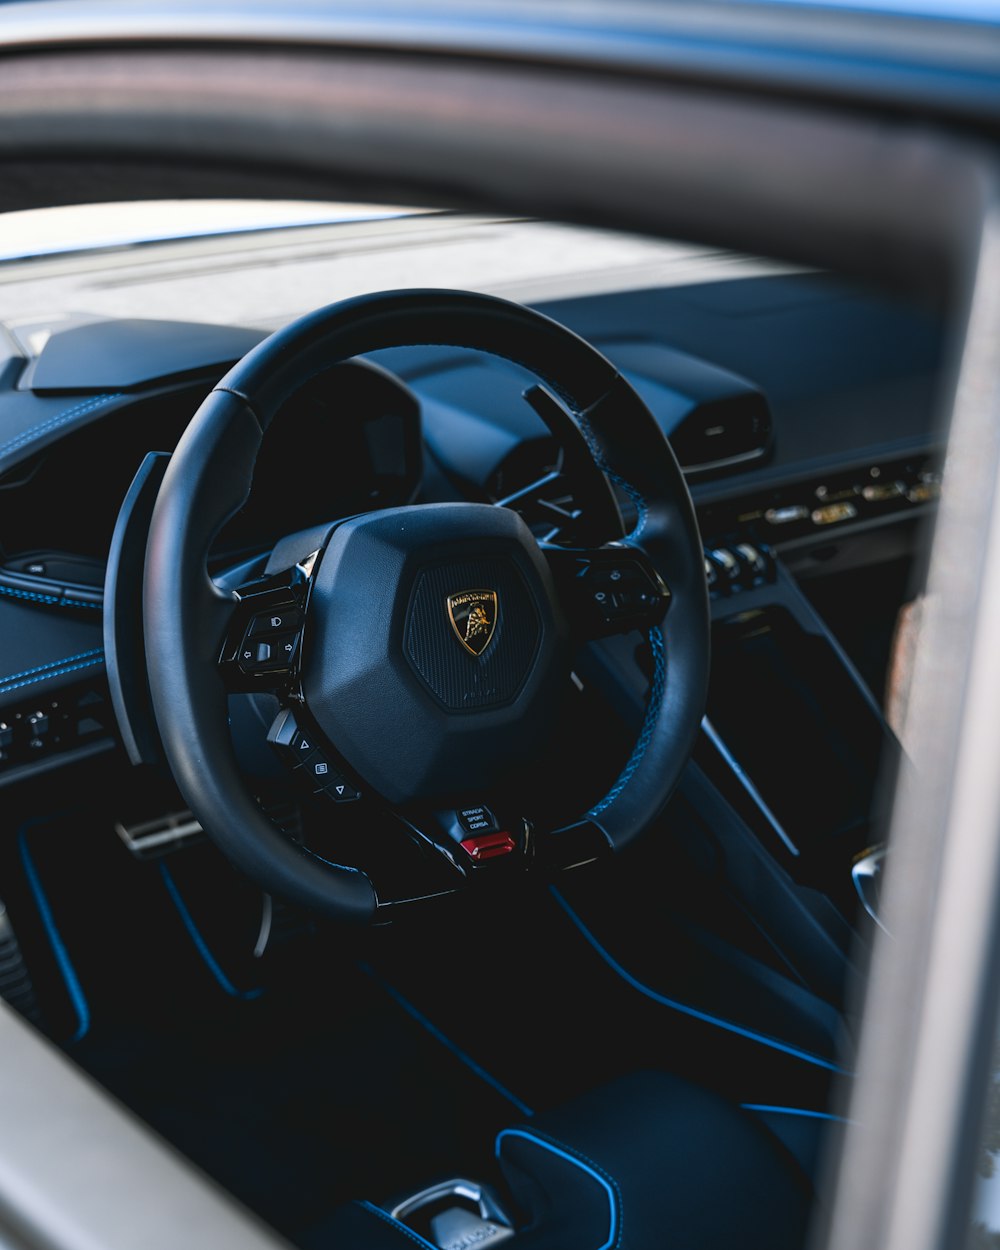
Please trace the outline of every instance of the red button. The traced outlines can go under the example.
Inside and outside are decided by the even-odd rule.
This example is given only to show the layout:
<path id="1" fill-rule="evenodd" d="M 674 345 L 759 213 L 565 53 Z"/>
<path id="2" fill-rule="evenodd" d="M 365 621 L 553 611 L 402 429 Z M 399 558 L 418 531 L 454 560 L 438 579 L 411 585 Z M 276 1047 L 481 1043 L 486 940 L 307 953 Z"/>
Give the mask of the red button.
<path id="1" fill-rule="evenodd" d="M 499 831 L 468 838 L 462 841 L 461 845 L 474 862 L 480 862 L 510 853 L 516 849 L 516 843 L 514 839 L 508 832 Z"/>

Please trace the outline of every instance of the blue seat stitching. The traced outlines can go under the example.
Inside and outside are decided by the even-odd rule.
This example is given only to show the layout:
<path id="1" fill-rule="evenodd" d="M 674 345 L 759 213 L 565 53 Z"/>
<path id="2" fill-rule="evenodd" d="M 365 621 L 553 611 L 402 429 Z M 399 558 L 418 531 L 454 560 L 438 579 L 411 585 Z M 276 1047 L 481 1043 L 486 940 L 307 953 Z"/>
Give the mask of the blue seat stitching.
<path id="1" fill-rule="evenodd" d="M 624 1205 L 620 1189 L 614 1177 L 598 1164 L 574 1147 L 570 1147 L 537 1131 L 518 1128 L 500 1130 L 495 1142 L 495 1156 L 500 1157 L 502 1140 L 508 1136 L 519 1136 L 565 1158 L 583 1170 L 589 1172 L 606 1191 L 609 1203 L 610 1219 L 608 1238 L 598 1250 L 616 1250 L 621 1243 L 624 1227 Z"/>

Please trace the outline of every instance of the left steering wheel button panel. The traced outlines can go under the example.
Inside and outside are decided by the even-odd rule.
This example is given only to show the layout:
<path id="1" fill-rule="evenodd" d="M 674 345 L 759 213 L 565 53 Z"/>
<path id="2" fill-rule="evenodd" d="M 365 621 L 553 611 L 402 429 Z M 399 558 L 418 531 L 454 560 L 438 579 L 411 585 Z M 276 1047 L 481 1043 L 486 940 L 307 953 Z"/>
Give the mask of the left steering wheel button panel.
<path id="1" fill-rule="evenodd" d="M 303 604 L 307 589 L 303 571 L 297 567 L 247 583 L 237 594 L 238 603 L 219 657 L 223 675 L 231 689 L 248 691 L 281 685 L 293 671 L 298 657 L 304 613 Z"/>

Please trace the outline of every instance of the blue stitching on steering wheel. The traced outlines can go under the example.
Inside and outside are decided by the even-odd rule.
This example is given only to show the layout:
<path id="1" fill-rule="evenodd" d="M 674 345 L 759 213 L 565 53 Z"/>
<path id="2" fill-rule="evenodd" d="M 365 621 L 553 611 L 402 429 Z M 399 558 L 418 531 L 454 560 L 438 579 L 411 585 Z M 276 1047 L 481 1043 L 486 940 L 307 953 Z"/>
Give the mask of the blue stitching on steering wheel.
<path id="1" fill-rule="evenodd" d="M 608 479 L 620 487 L 629 496 L 636 508 L 638 521 L 628 536 L 631 539 L 638 539 L 645 527 L 648 515 L 648 505 L 646 499 L 637 488 L 610 468 L 586 415 L 574 406 L 570 406 L 577 417 L 578 424 L 595 463 Z"/>
<path id="2" fill-rule="evenodd" d="M 587 817 L 596 817 L 606 810 L 618 798 L 637 770 L 652 738 L 659 708 L 663 696 L 666 676 L 665 647 L 662 633 L 657 627 L 649 631 L 648 638 L 653 658 L 654 669 L 642 729 L 628 761 L 612 788 L 603 799 L 588 811 Z M 623 489 L 633 502 L 637 511 L 637 522 L 628 537 L 637 541 L 645 527 L 648 516 L 648 504 L 641 492 L 609 467 L 589 421 L 582 412 L 577 411 L 578 423 L 595 463 L 608 478 Z"/>
<path id="3" fill-rule="evenodd" d="M 638 768 L 652 737 L 655 726 L 657 712 L 663 697 L 666 673 L 665 646 L 661 629 L 655 628 L 649 631 L 648 639 L 652 653 L 654 668 L 643 725 L 639 737 L 628 761 L 612 788 L 602 800 L 588 811 L 588 817 L 595 817 L 607 809 L 622 792 Z"/>

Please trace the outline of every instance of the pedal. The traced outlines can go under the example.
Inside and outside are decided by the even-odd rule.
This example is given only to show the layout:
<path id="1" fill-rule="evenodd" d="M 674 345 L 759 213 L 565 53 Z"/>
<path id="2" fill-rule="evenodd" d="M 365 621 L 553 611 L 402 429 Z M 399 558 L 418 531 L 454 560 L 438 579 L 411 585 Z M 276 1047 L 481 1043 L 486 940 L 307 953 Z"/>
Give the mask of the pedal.
<path id="1" fill-rule="evenodd" d="M 190 811 L 183 810 L 140 822 L 127 823 L 120 821 L 114 823 L 115 831 L 132 855 L 137 859 L 146 860 L 164 855 L 204 837 L 203 829 Z"/>

